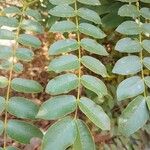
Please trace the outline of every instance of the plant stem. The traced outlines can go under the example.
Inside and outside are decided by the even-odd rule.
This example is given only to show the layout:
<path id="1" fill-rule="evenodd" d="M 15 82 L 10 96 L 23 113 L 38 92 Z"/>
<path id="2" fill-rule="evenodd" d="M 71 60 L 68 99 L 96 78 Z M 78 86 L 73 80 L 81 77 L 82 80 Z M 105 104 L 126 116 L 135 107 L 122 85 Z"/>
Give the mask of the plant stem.
<path id="1" fill-rule="evenodd" d="M 3 145 L 4 150 L 6 150 L 7 142 L 7 130 L 6 132 L 7 128 L 7 120 L 8 118 L 7 105 L 9 101 L 11 87 L 11 83 L 13 72 L 14 63 L 15 59 L 16 50 L 18 46 L 18 42 L 17 42 L 19 35 L 20 31 L 21 23 L 23 19 L 23 15 L 26 8 L 26 6 L 24 6 L 22 10 L 22 14 L 20 18 L 19 24 L 16 32 L 15 43 L 13 49 L 13 53 L 12 64 L 9 72 L 9 76 L 7 89 L 5 103 L 5 110 L 4 115 L 5 113 L 4 124 L 4 147 Z"/>
<path id="2" fill-rule="evenodd" d="M 144 69 L 143 69 L 143 51 L 141 51 L 139 55 L 140 56 L 141 62 L 142 63 L 142 67 L 141 67 L 141 78 L 142 78 L 142 80 L 144 81 L 145 77 L 144 77 Z M 140 14 L 140 0 L 136 3 L 137 9 Z M 139 42 L 140 42 L 140 44 L 142 44 L 142 34 L 141 33 L 139 34 Z M 138 23 L 140 28 L 141 27 L 141 19 L 140 19 L 140 16 L 138 17 Z M 144 86 L 144 91 L 143 94 L 146 99 L 146 95 L 148 95 L 146 94 L 146 87 Z M 144 84 L 145 85 L 145 84 Z"/>
<path id="3" fill-rule="evenodd" d="M 77 94 L 77 102 L 78 102 L 80 98 L 81 86 L 81 48 L 79 45 L 78 53 L 79 64 L 78 77 L 79 80 Z M 77 33 L 76 31 L 77 37 L 78 44 L 80 45 L 80 37 L 79 26 L 79 22 L 77 14 L 75 18 L 77 29 Z M 76 13 L 78 8 L 77 7 L 77 0 L 75 2 L 75 11 Z M 76 119 L 77 117 L 77 113 L 78 109 L 76 109 L 75 116 Z"/>

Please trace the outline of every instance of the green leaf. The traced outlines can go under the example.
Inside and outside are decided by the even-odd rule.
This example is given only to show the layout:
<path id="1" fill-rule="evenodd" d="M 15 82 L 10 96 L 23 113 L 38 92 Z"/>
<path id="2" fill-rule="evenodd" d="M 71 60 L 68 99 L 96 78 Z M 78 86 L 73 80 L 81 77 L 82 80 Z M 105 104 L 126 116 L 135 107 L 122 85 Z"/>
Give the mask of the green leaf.
<path id="1" fill-rule="evenodd" d="M 150 96 L 147 96 L 146 99 L 147 105 L 150 112 Z"/>
<path id="2" fill-rule="evenodd" d="M 12 65 L 12 62 L 8 61 L 9 60 L 6 60 L 2 61 L 0 65 L 0 69 L 4 70 L 8 70 L 7 71 L 11 69 Z"/>
<path id="3" fill-rule="evenodd" d="M 136 6 L 130 4 L 127 4 L 123 5 L 123 6 L 119 8 L 118 15 L 123 16 L 135 18 L 139 16 L 140 14 L 136 7 Z"/>
<path id="4" fill-rule="evenodd" d="M 23 72 L 24 69 L 23 64 L 19 63 L 15 63 L 17 64 L 14 64 L 13 69 L 14 72 L 19 73 Z"/>
<path id="5" fill-rule="evenodd" d="M 137 2 L 139 0 L 119 0 L 117 1 L 126 2 Z"/>
<path id="6" fill-rule="evenodd" d="M 73 144 L 76 138 L 77 132 L 75 121 L 71 118 L 69 117 L 67 117 L 57 122 L 50 127 L 44 136 L 42 146 L 42 150 L 51 150 L 49 149 L 53 150 L 55 149 L 60 150 L 64 150 L 66 149 Z"/>
<path id="7" fill-rule="evenodd" d="M 48 100 L 42 104 L 37 115 L 37 118 L 40 118 L 46 120 L 53 120 L 61 118 L 67 115 L 68 114 L 72 113 L 74 110 L 75 112 L 76 106 L 77 108 L 76 103 L 76 98 L 74 96 L 70 95 L 62 95 L 64 96 L 59 96 L 53 97 Z"/>
<path id="8" fill-rule="evenodd" d="M 79 61 L 77 56 L 70 54 L 68 55 L 64 55 L 56 58 L 51 61 L 48 67 L 48 71 L 53 71 L 57 73 L 64 72 L 62 71 L 67 71 L 77 69 L 79 68 Z"/>
<path id="9" fill-rule="evenodd" d="M 0 16 L 0 26 L 4 26 L 13 27 L 17 27 L 18 25 L 18 20 L 14 18 L 2 16 Z"/>
<path id="10" fill-rule="evenodd" d="M 84 4 L 96 6 L 97 5 L 101 5 L 100 1 L 98 0 L 76 0 L 79 2 Z"/>
<path id="11" fill-rule="evenodd" d="M 34 48 L 39 48 L 40 47 L 42 43 L 41 42 L 37 37 L 27 34 L 20 34 L 18 40 L 19 43 L 26 46 L 30 46 Z"/>
<path id="12" fill-rule="evenodd" d="M 29 144 L 31 139 L 36 137 L 38 138 L 42 138 L 43 135 L 41 131 L 35 126 L 31 124 L 27 123 L 23 121 L 17 120 L 9 120 L 7 126 L 7 133 L 9 137 L 21 143 L 28 144 Z"/>
<path id="13" fill-rule="evenodd" d="M 148 76 L 144 78 L 145 83 L 150 89 L 150 76 Z"/>
<path id="14" fill-rule="evenodd" d="M 118 60 L 115 65 L 112 72 L 117 74 L 126 75 L 132 75 L 137 73 L 141 70 L 142 66 L 140 59 L 138 56 L 133 55 L 131 56 L 126 56 Z"/>
<path id="15" fill-rule="evenodd" d="M 142 77 L 137 76 L 133 76 L 133 77 L 128 78 L 122 81 L 119 85 L 117 89 L 117 98 L 119 101 L 134 97 L 144 92 L 145 87 L 144 82 L 141 78 Z"/>
<path id="16" fill-rule="evenodd" d="M 130 39 L 132 38 L 124 38 L 120 40 L 119 40 L 116 45 L 115 47 L 115 51 L 116 50 L 120 52 L 133 53 L 142 51 L 143 48 L 142 47 L 140 43 L 138 42 L 140 41 L 135 40 Z"/>
<path id="17" fill-rule="evenodd" d="M 148 0 L 141 0 L 141 2 L 148 3 L 150 3 L 150 1 Z"/>
<path id="18" fill-rule="evenodd" d="M 100 28 L 99 28 L 91 24 L 87 23 L 82 23 L 80 24 L 79 25 L 79 31 L 84 34 L 91 36 L 97 39 L 101 39 L 107 36 L 106 35 Z"/>
<path id="19" fill-rule="evenodd" d="M 43 87 L 36 81 L 27 79 L 19 78 L 14 78 L 11 83 L 11 88 L 16 91 L 18 92 L 29 93 L 39 93 L 43 91 Z"/>
<path id="20" fill-rule="evenodd" d="M 119 119 L 119 129 L 122 134 L 126 136 L 129 136 L 138 130 L 146 123 L 149 118 L 149 113 L 146 105 L 146 101 L 143 96 L 139 96 L 137 97 L 132 101 L 131 101 L 122 113 L 122 114 Z"/>
<path id="21" fill-rule="evenodd" d="M 4 13 L 9 14 L 20 14 L 21 12 L 19 8 L 15 6 L 12 6 L 4 8 L 3 12 L 4 10 Z"/>
<path id="22" fill-rule="evenodd" d="M 21 28 L 25 30 L 30 31 L 37 33 L 41 33 L 41 35 L 44 31 L 44 29 L 42 25 L 38 22 L 30 19 L 26 20 L 24 19 L 21 24 Z"/>
<path id="23" fill-rule="evenodd" d="M 85 97 L 82 97 L 78 103 L 79 105 L 79 107 L 84 114 L 92 121 L 95 125 L 103 130 L 110 130 L 110 120 L 106 113 L 103 111 L 102 107 L 101 107 L 95 103 L 91 100 Z"/>
<path id="24" fill-rule="evenodd" d="M 83 8 L 79 8 L 77 12 L 78 15 L 82 18 L 86 20 L 88 20 L 95 23 L 96 24 L 101 24 L 101 19 L 98 14 L 94 11 L 90 9 L 82 7 Z"/>
<path id="25" fill-rule="evenodd" d="M 14 40 L 15 36 L 15 34 L 13 32 L 6 29 L 0 29 L 0 39 L 13 40 Z"/>
<path id="26" fill-rule="evenodd" d="M 4 125 L 3 121 L 0 120 L 0 136 L 2 134 L 4 129 Z"/>
<path id="27" fill-rule="evenodd" d="M 76 25 L 71 21 L 67 20 L 68 21 L 61 21 L 54 23 L 50 29 L 50 31 L 56 33 L 54 32 L 58 33 L 57 32 L 63 33 L 68 32 L 70 33 L 71 32 L 77 31 Z"/>
<path id="28" fill-rule="evenodd" d="M 142 43 L 143 48 L 150 53 L 150 40 L 143 40 Z"/>
<path id="29" fill-rule="evenodd" d="M 33 9 L 29 8 L 28 7 L 25 13 L 27 15 L 32 17 L 37 20 L 42 20 L 41 14 L 40 14 L 38 10 Z"/>
<path id="30" fill-rule="evenodd" d="M 0 45 L 0 59 L 9 59 L 12 55 L 13 57 L 13 52 L 11 47 L 2 45 Z"/>
<path id="31" fill-rule="evenodd" d="M 9 100 L 8 106 L 7 108 L 8 112 L 15 116 L 19 118 L 30 119 L 35 119 L 36 114 L 37 115 L 39 107 L 34 103 L 30 100 L 22 97 L 11 97 Z"/>
<path id="32" fill-rule="evenodd" d="M 143 24 L 142 25 L 142 30 L 145 34 L 146 33 L 150 34 L 150 23 L 145 23 Z"/>
<path id="33" fill-rule="evenodd" d="M 150 9 L 145 7 L 143 8 L 141 8 L 140 11 L 142 16 L 146 19 L 150 19 Z"/>
<path id="34" fill-rule="evenodd" d="M 5 99 L 4 98 L 0 96 L 0 114 L 4 111 L 5 107 Z"/>
<path id="35" fill-rule="evenodd" d="M 141 33 L 142 31 L 140 27 L 136 22 L 132 21 L 126 21 L 124 22 L 117 27 L 116 31 L 122 34 L 129 35 L 137 35 Z"/>
<path id="36" fill-rule="evenodd" d="M 5 148 L 7 149 L 5 150 L 21 150 L 15 147 L 9 146 Z"/>
<path id="37" fill-rule="evenodd" d="M 82 47 L 83 48 L 89 52 L 100 55 L 107 56 L 108 54 L 108 53 L 105 48 L 94 40 L 92 39 L 87 38 L 83 38 L 81 41 L 81 43 L 80 43 Z"/>
<path id="38" fill-rule="evenodd" d="M 78 49 L 79 47 L 78 42 L 76 40 L 72 39 L 66 39 L 64 40 L 60 40 L 52 44 L 49 49 L 49 55 L 58 55 L 63 53 L 67 53 Z"/>
<path id="39" fill-rule="evenodd" d="M 53 95 L 63 94 L 64 92 L 64 94 L 69 92 L 72 91 L 72 90 L 77 88 L 78 84 L 78 78 L 75 74 L 67 73 L 56 77 L 48 82 L 48 83 L 46 87 L 46 93 Z"/>
<path id="40" fill-rule="evenodd" d="M 143 62 L 144 66 L 150 70 L 150 57 L 145 57 L 143 60 Z"/>
<path id="41" fill-rule="evenodd" d="M 96 77 L 89 75 L 83 75 L 81 78 L 81 82 L 84 87 L 92 91 L 98 95 L 98 96 L 102 97 L 108 94 L 107 89 L 107 88 L 103 82 L 99 79 Z"/>
<path id="42" fill-rule="evenodd" d="M 106 68 L 99 60 L 93 57 L 89 56 L 83 56 L 81 59 L 82 64 L 87 68 L 91 70 L 93 72 L 102 76 L 103 77 L 107 77 L 108 75 Z"/>
<path id="43" fill-rule="evenodd" d="M 76 1 L 74 0 L 49 0 L 50 3 L 54 5 L 58 5 L 69 4 L 67 5 L 74 3 Z"/>
<path id="44" fill-rule="evenodd" d="M 18 48 L 16 51 L 16 58 L 19 60 L 28 62 L 32 60 L 34 56 L 34 54 L 32 50 L 25 48 Z"/>
<path id="45" fill-rule="evenodd" d="M 5 77 L 4 76 L 0 76 L 0 88 L 4 88 L 7 87 L 8 83 L 8 79 Z"/>
<path id="46" fill-rule="evenodd" d="M 75 14 L 75 10 L 70 6 L 66 4 L 64 4 L 56 6 L 49 11 L 50 14 L 54 16 L 61 17 L 73 17 L 77 14 Z"/>
<path id="47" fill-rule="evenodd" d="M 92 136 L 88 127 L 82 120 L 78 119 L 77 118 L 76 122 L 78 133 L 77 132 L 77 137 L 74 144 L 73 149 L 76 150 L 88 150 L 86 149 L 91 150 L 95 150 L 95 144 Z"/>

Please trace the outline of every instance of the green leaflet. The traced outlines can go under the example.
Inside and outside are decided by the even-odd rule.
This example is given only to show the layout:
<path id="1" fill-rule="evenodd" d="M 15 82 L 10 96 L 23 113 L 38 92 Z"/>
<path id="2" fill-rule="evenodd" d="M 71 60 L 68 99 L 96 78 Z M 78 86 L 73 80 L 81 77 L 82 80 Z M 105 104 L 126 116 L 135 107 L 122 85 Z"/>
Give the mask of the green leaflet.
<path id="1" fill-rule="evenodd" d="M 4 125 L 3 121 L 0 120 L 0 136 L 2 134 L 4 129 Z"/>
<path id="2" fill-rule="evenodd" d="M 57 122 L 50 127 L 44 136 L 42 146 L 42 150 L 48 150 L 52 149 L 52 150 L 56 149 L 59 150 L 63 150 L 67 148 L 73 144 L 75 140 L 77 135 L 77 131 L 76 127 L 75 120 L 74 121 L 71 117 L 67 117 Z"/>
<path id="3" fill-rule="evenodd" d="M 18 60 L 20 60 L 28 62 L 32 60 L 34 56 L 34 54 L 32 50 L 25 48 L 18 48 L 16 51 L 16 56 Z"/>
<path id="4" fill-rule="evenodd" d="M 15 18 L 13 18 L 9 17 L 9 18 L 4 16 L 0 16 L 0 26 L 4 26 L 13 27 L 17 27 L 18 25 L 18 20 Z"/>
<path id="5" fill-rule="evenodd" d="M 32 35 L 26 34 L 20 34 L 18 40 L 19 43 L 26 46 L 30 46 L 34 48 L 39 48 L 41 45 L 42 44 L 40 40 L 36 37 Z"/>
<path id="6" fill-rule="evenodd" d="M 115 65 L 112 72 L 117 74 L 126 75 L 132 75 L 138 73 L 140 70 L 141 72 L 142 65 L 139 57 L 137 56 L 131 55 L 133 56 L 126 56 L 118 60 Z"/>
<path id="7" fill-rule="evenodd" d="M 4 98 L 0 96 L 0 114 L 4 111 L 5 105 L 5 99 Z"/>
<path id="8" fill-rule="evenodd" d="M 136 7 L 137 6 L 131 5 L 126 4 L 124 5 L 123 6 L 119 8 L 118 15 L 123 16 L 135 18 L 139 16 L 140 14 Z"/>
<path id="9" fill-rule="evenodd" d="M 148 0 L 141 0 L 141 2 L 148 3 L 150 3 L 150 1 Z"/>
<path id="10" fill-rule="evenodd" d="M 77 31 L 76 25 L 71 21 L 67 20 L 68 21 L 61 21 L 57 22 L 51 26 L 50 31 L 56 33 L 54 32 L 58 33 L 57 32 L 63 33 L 68 32 L 72 32 Z"/>
<path id="11" fill-rule="evenodd" d="M 15 6 L 12 6 L 4 8 L 3 12 L 4 10 L 4 13 L 9 14 L 20 14 L 21 12 L 19 8 Z"/>
<path id="12" fill-rule="evenodd" d="M 83 8 L 79 8 L 77 12 L 78 15 L 82 18 L 86 20 L 88 20 L 95 23 L 96 24 L 101 24 L 101 19 L 98 14 L 94 11 L 90 9 L 82 7 Z"/>
<path id="13" fill-rule="evenodd" d="M 91 70 L 93 72 L 102 76 L 103 77 L 107 77 L 108 75 L 106 68 L 99 60 L 93 57 L 89 56 L 83 56 L 81 59 L 82 64 L 87 68 Z"/>
<path id="14" fill-rule="evenodd" d="M 15 63 L 17 64 L 14 64 L 13 69 L 14 72 L 19 73 L 23 72 L 24 69 L 23 64 L 19 63 Z"/>
<path id="15" fill-rule="evenodd" d="M 118 41 L 115 47 L 115 51 L 116 50 L 120 52 L 133 53 L 137 52 L 135 53 L 142 51 L 143 48 L 142 47 L 140 43 L 138 42 L 140 41 L 135 40 L 131 40 L 133 39 L 126 37 L 128 38 L 124 38 Z"/>
<path id="16" fill-rule="evenodd" d="M 77 69 L 79 68 L 79 61 L 77 56 L 70 54 L 68 55 L 64 55 L 56 58 L 51 61 L 48 67 L 48 71 L 53 71 L 57 73 L 59 73 L 63 71 L 67 71 Z"/>
<path id="17" fill-rule="evenodd" d="M 81 82 L 84 87 L 92 91 L 98 95 L 98 96 L 102 97 L 108 94 L 107 89 L 107 88 L 103 82 L 99 79 L 96 77 L 89 75 L 83 75 L 81 78 Z"/>
<path id="18" fill-rule="evenodd" d="M 87 51 L 88 51 L 95 54 L 106 56 L 108 55 L 108 53 L 105 48 L 94 40 L 92 39 L 87 38 L 83 38 L 80 43 L 82 47 L 83 48 Z"/>
<path id="19" fill-rule="evenodd" d="M 81 120 L 79 119 L 76 120 L 77 132 L 77 137 L 74 144 L 73 149 L 76 150 L 88 150 L 86 149 L 91 150 L 95 150 L 95 144 L 92 136 L 89 129 L 85 123 Z"/>
<path id="20" fill-rule="evenodd" d="M 142 25 L 142 30 L 145 34 L 146 33 L 150 34 L 150 23 L 145 23 L 143 24 Z"/>
<path id="21" fill-rule="evenodd" d="M 19 78 L 14 78 L 11 82 L 11 88 L 16 91 L 18 92 L 29 93 L 38 93 L 43 91 L 43 87 L 36 81 L 27 79 Z"/>
<path id="22" fill-rule="evenodd" d="M 49 52 L 49 55 L 59 55 L 60 54 L 69 52 L 77 50 L 79 47 L 78 42 L 76 40 L 72 39 L 66 39 L 64 40 L 60 40 L 56 42 L 51 45 L 48 52 Z"/>
<path id="23" fill-rule="evenodd" d="M 146 101 L 143 96 L 139 96 L 137 97 L 132 101 L 131 101 L 122 113 L 122 114 L 119 119 L 119 129 L 122 134 L 126 136 L 129 136 L 135 132 L 139 129 L 146 123 L 149 118 L 149 113 L 146 105 Z"/>
<path id="24" fill-rule="evenodd" d="M 23 121 L 17 120 L 9 120 L 7 126 L 7 133 L 9 137 L 21 143 L 28 144 L 30 143 L 30 141 L 33 137 L 42 138 L 43 135 L 41 131 L 35 126 L 31 124 L 27 123 Z"/>
<path id="25" fill-rule="evenodd" d="M 146 19 L 150 19 L 150 9 L 145 7 L 144 7 L 140 9 L 141 15 Z"/>
<path id="26" fill-rule="evenodd" d="M 6 59 L 10 58 L 13 54 L 12 48 L 8 46 L 6 46 L 0 45 L 0 59 Z"/>
<path id="27" fill-rule="evenodd" d="M 117 1 L 126 2 L 137 2 L 139 0 L 119 0 Z"/>
<path id="28" fill-rule="evenodd" d="M 7 87 L 8 83 L 8 79 L 5 77 L 4 76 L 0 76 L 0 88 L 4 88 Z"/>
<path id="29" fill-rule="evenodd" d="M 77 0 L 78 2 L 89 5 L 94 5 L 94 6 L 98 5 L 102 5 L 101 4 L 99 0 Z"/>
<path id="30" fill-rule="evenodd" d="M 144 82 L 141 78 L 142 77 L 136 76 L 132 76 L 134 77 L 130 77 L 122 81 L 117 88 L 117 98 L 119 101 L 134 97 L 144 92 L 145 87 Z"/>
<path id="31" fill-rule="evenodd" d="M 150 40 L 143 40 L 142 43 L 143 48 L 150 53 Z"/>
<path id="32" fill-rule="evenodd" d="M 35 119 L 36 114 L 37 115 L 39 107 L 34 103 L 30 100 L 22 97 L 11 97 L 8 104 L 8 112 L 19 118 L 30 119 Z"/>
<path id="33" fill-rule="evenodd" d="M 54 5 L 60 5 L 67 4 L 71 4 L 75 2 L 75 0 L 50 0 L 48 1 Z"/>
<path id="34" fill-rule="evenodd" d="M 41 118 L 47 120 L 52 120 L 61 118 L 74 111 L 75 111 L 76 107 L 76 98 L 74 96 L 70 95 L 61 95 L 63 96 L 58 96 L 50 98 L 50 99 L 43 103 L 39 110 L 38 115 L 37 113 L 37 118 Z"/>
<path id="35" fill-rule="evenodd" d="M 65 74 L 58 76 L 53 79 L 49 81 L 46 87 L 46 93 L 53 95 L 56 95 L 70 92 L 71 91 L 74 89 L 76 89 L 78 85 L 78 77 L 74 74 L 69 73 Z"/>
<path id="36" fill-rule="evenodd" d="M 87 23 L 80 23 L 79 26 L 79 31 L 82 33 L 90 36 L 97 39 L 101 39 L 107 36 L 106 35 L 100 28 L 99 28 L 91 24 Z"/>
<path id="37" fill-rule="evenodd" d="M 144 66 L 150 70 L 150 57 L 145 57 L 143 60 L 143 62 Z"/>
<path id="38" fill-rule="evenodd" d="M 124 22 L 117 27 L 116 31 L 122 34 L 129 35 L 137 35 L 141 33 L 142 31 L 142 30 L 136 22 L 132 21 L 126 21 Z"/>
<path id="39" fill-rule="evenodd" d="M 21 24 L 21 28 L 27 30 L 28 31 L 32 31 L 36 33 L 43 33 L 44 31 L 44 29 L 40 23 L 36 21 L 30 19 L 26 20 L 24 19 Z"/>
<path id="40" fill-rule="evenodd" d="M 147 96 L 146 99 L 147 105 L 150 112 L 150 96 Z"/>
<path id="41" fill-rule="evenodd" d="M 36 20 L 42 20 L 41 14 L 40 14 L 38 10 L 30 9 L 32 8 L 27 8 L 25 14 L 32 17 Z"/>
<path id="42" fill-rule="evenodd" d="M 106 113 L 103 111 L 102 107 L 101 107 L 95 103 L 91 100 L 85 97 L 82 97 L 78 103 L 79 105 L 79 107 L 84 114 L 97 126 L 103 130 L 110 130 L 110 120 Z"/>
<path id="43" fill-rule="evenodd" d="M 0 65 L 0 69 L 7 70 L 7 71 L 11 69 L 12 63 L 12 62 L 7 61 L 9 60 L 5 60 L 3 61 L 2 61 Z"/>
<path id="44" fill-rule="evenodd" d="M 15 34 L 13 32 L 6 29 L 0 29 L 0 39 L 13 40 L 15 39 Z"/>
<path id="45" fill-rule="evenodd" d="M 61 17 L 74 17 L 75 16 L 75 12 L 73 8 L 70 6 L 66 4 L 64 4 L 56 6 L 49 11 L 50 14 L 54 16 Z"/>
<path id="46" fill-rule="evenodd" d="M 148 76 L 144 78 L 145 82 L 145 83 L 150 89 L 150 76 Z"/>

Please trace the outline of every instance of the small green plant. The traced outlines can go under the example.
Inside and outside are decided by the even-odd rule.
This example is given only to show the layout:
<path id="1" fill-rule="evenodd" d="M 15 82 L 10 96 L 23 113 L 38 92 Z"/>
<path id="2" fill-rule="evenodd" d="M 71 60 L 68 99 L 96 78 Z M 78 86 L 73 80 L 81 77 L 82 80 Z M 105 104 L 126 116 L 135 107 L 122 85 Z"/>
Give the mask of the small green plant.
<path id="1" fill-rule="evenodd" d="M 88 5 L 100 5 L 100 2 L 97 0 L 60 0 L 49 0 L 53 5 L 57 5 L 54 8 L 50 9 L 49 13 L 54 16 L 63 18 L 63 20 L 59 21 L 52 25 L 50 31 L 54 33 L 60 33 L 65 34 L 64 38 L 56 42 L 50 46 L 49 51 L 49 55 L 56 55 L 57 57 L 51 61 L 48 67 L 48 71 L 53 71 L 57 73 L 64 73 L 60 75 L 49 81 L 46 87 L 46 93 L 54 96 L 48 100 L 41 106 L 39 111 L 37 117 L 48 120 L 52 120 L 61 119 L 49 128 L 44 136 L 42 146 L 42 150 L 57 149 L 55 150 L 65 149 L 71 146 L 77 150 L 82 149 L 95 150 L 95 145 L 93 139 L 89 130 L 84 121 L 78 118 L 78 111 L 80 110 L 97 126 L 103 130 L 110 130 L 110 122 L 109 118 L 100 106 L 90 99 L 86 97 L 82 94 L 83 87 L 92 91 L 98 95 L 100 99 L 108 94 L 107 88 L 104 83 L 98 78 L 91 75 L 84 74 L 83 66 L 84 67 L 99 75 L 103 77 L 107 77 L 108 75 L 105 66 L 97 59 L 91 56 L 84 55 L 84 51 L 98 55 L 107 56 L 108 54 L 105 48 L 96 41 L 98 39 L 103 39 L 107 35 L 97 26 L 101 24 L 101 20 L 99 16 L 96 12 L 92 10 L 87 8 Z M 76 97 L 72 95 L 65 95 L 76 88 Z M 69 33 L 74 33 L 78 36 L 75 38 L 69 38 Z M 81 39 L 81 33 L 88 37 Z M 78 4 L 82 4 L 79 8 Z"/>
<path id="2" fill-rule="evenodd" d="M 102 149 L 106 150 L 113 149 L 138 149 L 139 143 L 143 141 L 136 135 L 142 131 L 150 134 L 148 123 L 149 118 L 150 102 L 149 90 L 150 86 L 150 59 L 149 55 L 150 51 L 150 21 L 150 0 L 52 0 L 33 0 L 21 0 L 19 6 L 9 6 L 0 11 L 0 69 L 2 74 L 0 76 L 0 86 L 3 90 L 4 94 L 0 96 L 0 112 L 1 116 L 0 125 L 0 134 L 3 138 L 4 142 L 0 150 L 16 150 L 19 149 L 9 144 L 9 139 L 11 139 L 16 143 L 22 143 L 23 147 L 31 144 L 33 138 L 38 138 L 42 141 L 40 147 L 41 150 L 63 150 L 67 149 L 80 150 L 91 150 Z M 51 59 L 46 70 L 53 75 L 45 85 L 45 91 L 39 81 L 32 80 L 29 75 L 26 79 L 22 73 L 26 64 L 30 64 L 34 57 L 34 50 L 45 48 L 50 41 L 49 35 L 59 35 L 59 39 L 49 45 L 48 54 Z M 31 99 L 29 94 L 35 94 L 35 97 L 40 99 L 36 93 L 41 93 L 44 102 L 40 106 Z M 41 121 L 41 127 L 36 127 L 37 121 Z M 39 39 L 37 34 L 41 35 L 43 42 Z M 51 96 L 47 101 L 45 94 Z M 45 130 L 43 122 L 47 125 Z M 115 87 L 119 80 L 119 86 Z M 45 32 L 48 28 L 49 33 Z M 37 10 L 40 9 L 41 13 Z M 142 128 L 138 133 L 137 131 Z"/>
<path id="3" fill-rule="evenodd" d="M 0 76 L 0 87 L 6 89 L 6 95 L 0 98 L 0 113 L 4 113 L 4 120 L 0 122 L 0 133 L 4 135 L 4 144 L 3 149 L 5 150 L 12 149 L 16 149 L 12 147 L 7 147 L 7 138 L 8 136 L 13 139 L 21 143 L 27 144 L 30 143 L 31 138 L 35 137 L 42 138 L 43 134 L 36 126 L 30 124 L 28 120 L 35 120 L 35 117 L 38 111 L 38 105 L 34 103 L 30 100 L 24 97 L 13 96 L 13 91 L 17 92 L 26 93 L 38 93 L 43 91 L 43 87 L 36 81 L 19 77 L 14 77 L 13 74 L 20 73 L 23 71 L 23 62 L 29 62 L 34 58 L 34 54 L 31 48 L 39 48 L 42 44 L 40 40 L 35 36 L 33 34 L 29 34 L 25 33 L 26 31 L 34 33 L 43 33 L 44 29 L 37 20 L 41 19 L 40 14 L 36 11 L 29 8 L 29 7 L 33 2 L 29 3 L 23 3 L 23 7 L 19 8 L 14 6 L 8 7 L 3 10 L 3 16 L 0 16 L 0 27 L 1 25 L 0 34 L 0 39 L 4 40 L 8 40 L 8 43 L 12 41 L 12 45 L 8 46 L 9 45 L 0 45 L 0 61 L 1 59 L 0 68 L 2 70 L 6 70 L 8 73 L 8 77 Z M 8 119 L 9 114 L 17 117 L 18 119 Z M 19 119 L 25 120 L 23 121 Z"/>
<path id="4" fill-rule="evenodd" d="M 150 105 L 150 99 L 146 92 L 146 86 L 150 87 L 150 76 L 144 77 L 144 68 L 150 69 L 150 57 L 144 57 L 143 52 L 145 49 L 149 54 L 150 50 L 149 48 L 150 40 L 148 40 L 150 32 L 150 24 L 145 20 L 150 19 L 149 12 L 149 8 L 143 7 L 145 8 L 140 8 L 140 1 L 136 0 L 120 0 L 123 2 L 127 2 L 129 3 L 124 5 L 119 9 L 118 14 L 121 16 L 127 17 L 131 17 L 133 20 L 128 20 L 119 25 L 116 31 L 124 35 L 128 35 L 128 37 L 125 37 L 118 41 L 115 48 L 118 51 L 122 53 L 128 53 L 128 55 L 118 60 L 115 65 L 113 69 L 113 73 L 131 76 L 119 83 L 117 90 L 117 98 L 120 102 L 127 99 L 132 99 L 131 101 L 122 113 L 119 119 L 119 129 L 124 136 L 129 136 L 135 132 L 142 127 L 148 121 L 149 117 L 149 111 L 148 109 Z M 141 0 L 141 2 L 149 3 L 149 1 Z M 135 55 L 138 53 L 140 55 Z"/>

